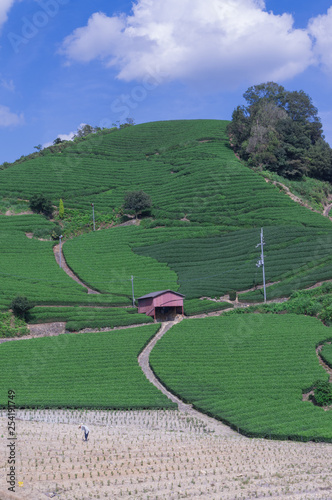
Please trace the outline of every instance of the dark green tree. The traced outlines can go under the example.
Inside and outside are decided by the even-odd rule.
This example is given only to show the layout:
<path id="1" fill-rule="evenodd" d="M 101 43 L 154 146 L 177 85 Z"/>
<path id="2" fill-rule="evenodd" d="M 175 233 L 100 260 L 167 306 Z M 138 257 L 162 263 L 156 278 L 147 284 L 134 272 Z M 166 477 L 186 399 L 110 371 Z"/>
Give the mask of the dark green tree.
<path id="1" fill-rule="evenodd" d="M 12 310 L 14 315 L 20 318 L 27 320 L 29 316 L 29 312 L 30 310 L 33 306 L 25 296 L 17 296 L 12 300 L 11 307 Z"/>
<path id="2" fill-rule="evenodd" d="M 126 210 L 134 211 L 136 218 L 144 211 L 148 210 L 152 205 L 151 199 L 149 195 L 144 192 L 145 191 L 139 190 L 141 191 L 133 191 L 126 193 L 124 200 L 123 208 Z"/>
<path id="3" fill-rule="evenodd" d="M 32 211 L 38 213 L 40 213 L 44 215 L 49 218 L 51 218 L 53 213 L 53 207 L 50 199 L 46 197 L 42 194 L 36 194 L 32 196 L 32 197 L 29 204 Z"/>

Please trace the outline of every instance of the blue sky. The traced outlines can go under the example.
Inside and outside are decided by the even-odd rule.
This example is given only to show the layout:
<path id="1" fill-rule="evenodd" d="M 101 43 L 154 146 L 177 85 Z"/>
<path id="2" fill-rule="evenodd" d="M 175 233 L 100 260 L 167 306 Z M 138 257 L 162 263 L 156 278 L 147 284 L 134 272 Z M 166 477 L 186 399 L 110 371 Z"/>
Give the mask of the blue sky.
<path id="1" fill-rule="evenodd" d="M 239 104 L 244 104 L 242 94 L 249 86 L 272 80 L 291 90 L 303 90 L 311 96 L 322 121 L 326 138 L 332 146 L 332 1 L 246 0 L 121 0 L 0 0 L 0 163 L 14 160 L 33 151 L 35 145 L 51 143 L 57 137 L 69 138 L 82 123 L 109 127 L 130 117 L 137 123 L 160 120 L 205 118 L 230 119 L 233 109 Z"/>

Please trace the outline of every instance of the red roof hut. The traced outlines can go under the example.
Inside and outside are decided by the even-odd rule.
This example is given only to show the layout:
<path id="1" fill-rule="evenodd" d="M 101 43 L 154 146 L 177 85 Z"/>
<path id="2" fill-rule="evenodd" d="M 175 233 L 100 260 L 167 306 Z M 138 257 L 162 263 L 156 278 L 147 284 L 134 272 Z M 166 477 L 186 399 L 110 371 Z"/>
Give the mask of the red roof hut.
<path id="1" fill-rule="evenodd" d="M 138 298 L 138 313 L 146 313 L 146 315 L 152 316 L 155 320 L 158 318 L 166 320 L 173 317 L 177 314 L 183 314 L 183 301 L 185 296 L 177 292 L 174 292 L 170 290 L 160 291 L 151 293 Z"/>

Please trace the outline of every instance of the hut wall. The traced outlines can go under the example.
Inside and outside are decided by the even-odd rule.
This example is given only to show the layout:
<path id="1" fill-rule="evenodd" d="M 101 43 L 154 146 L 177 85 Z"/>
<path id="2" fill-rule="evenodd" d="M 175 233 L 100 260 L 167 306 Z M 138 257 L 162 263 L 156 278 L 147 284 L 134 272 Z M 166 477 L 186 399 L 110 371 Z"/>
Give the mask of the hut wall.
<path id="1" fill-rule="evenodd" d="M 154 307 L 153 302 L 153 298 L 147 298 L 145 299 L 141 299 L 139 300 L 138 309 L 138 313 L 148 313 L 153 316 L 153 311 Z"/>

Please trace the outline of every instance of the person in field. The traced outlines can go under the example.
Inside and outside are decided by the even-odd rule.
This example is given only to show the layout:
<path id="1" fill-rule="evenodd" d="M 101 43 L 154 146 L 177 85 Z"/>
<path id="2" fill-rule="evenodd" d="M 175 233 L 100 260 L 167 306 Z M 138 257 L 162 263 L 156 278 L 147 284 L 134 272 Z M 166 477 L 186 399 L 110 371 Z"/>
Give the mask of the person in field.
<path id="1" fill-rule="evenodd" d="M 84 436 L 82 436 L 82 440 L 87 441 L 88 439 L 89 432 L 89 428 L 85 425 L 84 426 L 82 422 L 79 427 L 83 432 Z"/>

